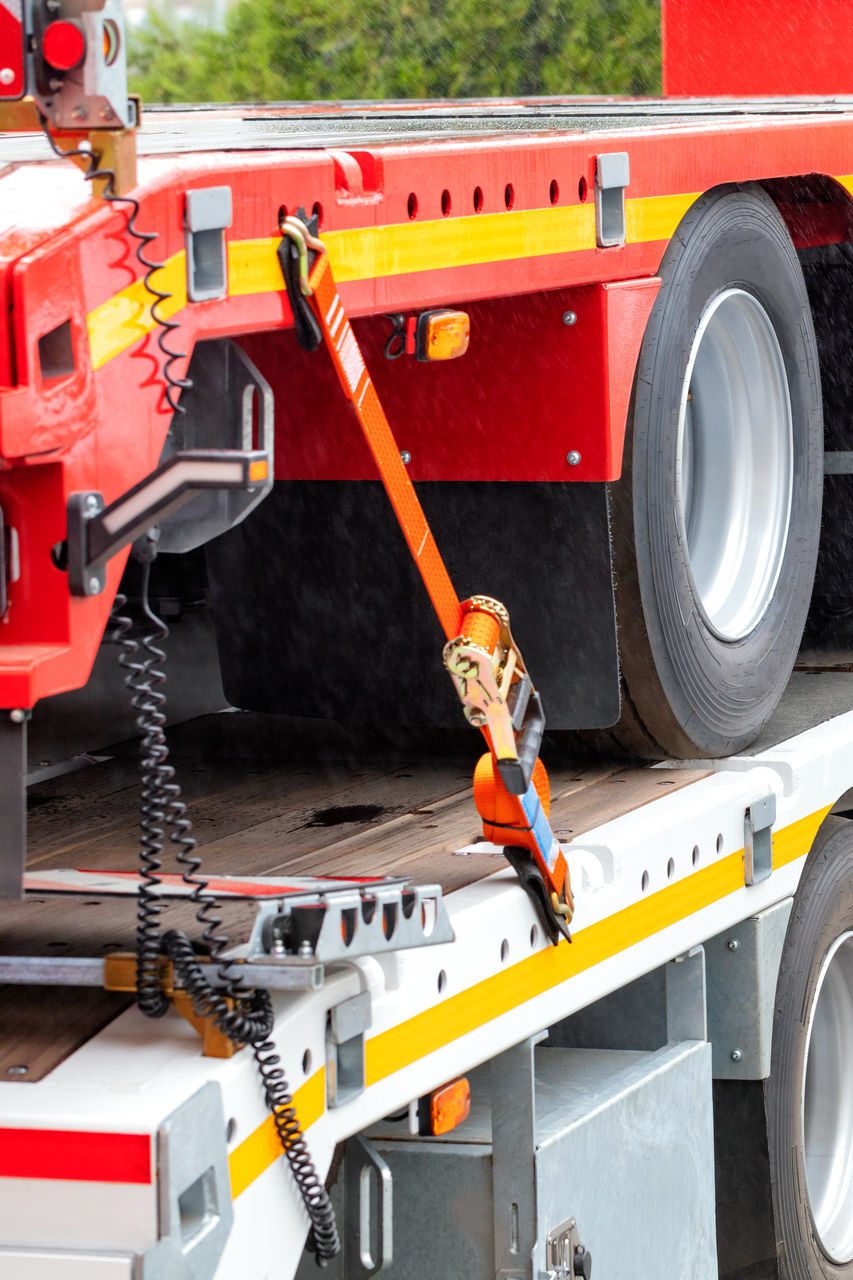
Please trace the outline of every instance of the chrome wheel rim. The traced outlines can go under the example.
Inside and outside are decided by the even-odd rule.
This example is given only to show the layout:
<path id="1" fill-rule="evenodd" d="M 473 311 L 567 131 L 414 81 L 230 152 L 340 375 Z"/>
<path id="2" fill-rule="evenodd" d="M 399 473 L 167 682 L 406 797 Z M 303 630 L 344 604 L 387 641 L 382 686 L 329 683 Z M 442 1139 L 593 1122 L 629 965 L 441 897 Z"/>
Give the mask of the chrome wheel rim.
<path id="1" fill-rule="evenodd" d="M 699 609 L 711 631 L 723 641 L 738 641 L 751 633 L 769 608 L 782 568 L 790 519 L 793 467 L 792 413 L 783 356 L 771 320 L 761 303 L 745 289 L 730 288 L 715 296 L 705 310 L 693 342 L 682 389 L 676 455 L 677 514 Z"/>
<path id="2" fill-rule="evenodd" d="M 853 1261 L 853 1065 L 853 931 L 836 940 L 825 959 L 818 980 L 808 1031 L 804 1067 L 802 1109 L 803 1149 L 809 1205 L 818 1240 L 826 1256 L 840 1265 Z"/>

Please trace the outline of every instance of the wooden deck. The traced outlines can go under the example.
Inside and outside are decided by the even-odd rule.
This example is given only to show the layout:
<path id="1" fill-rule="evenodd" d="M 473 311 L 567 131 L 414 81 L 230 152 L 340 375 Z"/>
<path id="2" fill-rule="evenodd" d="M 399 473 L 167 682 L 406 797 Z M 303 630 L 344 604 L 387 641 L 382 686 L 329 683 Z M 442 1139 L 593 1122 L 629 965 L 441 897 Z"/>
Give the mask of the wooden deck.
<path id="1" fill-rule="evenodd" d="M 460 740 L 444 735 L 392 740 L 331 728 L 235 714 L 207 717 L 173 733 L 173 759 L 207 874 L 405 875 L 420 883 L 439 883 L 447 894 L 506 866 L 502 856 L 491 851 L 456 853 L 479 839 L 479 824 L 472 797 L 472 734 Z M 134 753 L 121 754 L 31 786 L 28 869 L 71 868 L 124 871 L 135 869 L 138 855 L 138 772 Z M 96 990 L 0 987 L 0 1078 L 38 1081 L 128 1004 L 128 998 Z M 0 902 L 0 954 L 92 956 L 133 948 L 135 923 L 132 898 L 30 896 L 22 902 Z M 705 775 L 702 770 L 561 764 L 551 768 L 552 822 L 559 835 L 568 839 Z M 253 908 L 234 901 L 223 904 L 227 931 L 233 943 L 245 939 Z M 171 902 L 161 918 L 165 927 L 193 928 L 192 908 Z"/>

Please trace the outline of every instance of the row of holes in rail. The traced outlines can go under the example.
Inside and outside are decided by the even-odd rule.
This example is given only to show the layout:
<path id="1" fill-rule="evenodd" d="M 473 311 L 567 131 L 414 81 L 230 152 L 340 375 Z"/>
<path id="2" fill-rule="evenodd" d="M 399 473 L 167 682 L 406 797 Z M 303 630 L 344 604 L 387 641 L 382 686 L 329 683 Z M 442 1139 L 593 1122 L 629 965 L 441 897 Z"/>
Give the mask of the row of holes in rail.
<path id="1" fill-rule="evenodd" d="M 459 215 L 468 212 L 464 198 L 460 196 L 456 202 L 449 189 L 445 188 L 440 193 L 439 206 L 442 217 L 449 217 L 454 210 Z M 516 206 L 516 192 L 512 183 L 507 183 L 504 188 L 502 206 L 497 196 L 487 203 L 493 212 L 502 208 L 508 211 Z M 470 210 L 477 214 L 488 211 L 486 198 L 483 188 L 477 184 L 473 189 L 470 199 Z M 419 195 L 413 191 L 408 194 L 406 208 L 408 219 L 412 221 L 417 219 L 421 210 Z M 552 207 L 560 204 L 561 192 L 559 183 L 556 178 L 550 181 L 548 192 L 548 202 Z M 586 178 L 580 177 L 577 189 L 579 202 L 585 203 L 588 197 L 589 189 Z M 318 226 L 322 228 L 324 220 L 324 210 L 321 202 L 315 202 L 310 213 L 318 218 Z M 282 205 L 279 211 L 280 219 L 287 217 L 290 211 L 287 205 Z"/>
<path id="2" fill-rule="evenodd" d="M 698 866 L 702 857 L 700 846 L 696 843 L 691 850 L 691 866 L 694 868 Z M 672 881 L 675 875 L 676 866 L 675 859 L 670 856 L 666 865 L 666 876 L 667 882 Z M 650 885 L 650 874 L 646 868 L 641 874 L 641 891 L 646 894 Z M 716 855 L 721 855 L 724 849 L 724 839 L 722 833 L 717 833 L 715 844 Z"/>

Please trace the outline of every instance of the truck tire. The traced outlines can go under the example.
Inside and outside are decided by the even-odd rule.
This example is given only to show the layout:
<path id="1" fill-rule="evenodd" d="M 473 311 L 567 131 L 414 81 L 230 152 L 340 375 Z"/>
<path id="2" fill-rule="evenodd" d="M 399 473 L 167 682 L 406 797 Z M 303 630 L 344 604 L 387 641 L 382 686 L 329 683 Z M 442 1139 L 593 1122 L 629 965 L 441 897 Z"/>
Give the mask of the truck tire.
<path id="1" fill-rule="evenodd" d="M 761 188 L 719 188 L 699 199 L 685 216 L 667 250 L 660 271 L 663 282 L 648 324 L 637 369 L 622 478 L 612 489 L 614 556 L 624 698 L 622 718 L 612 732 L 617 744 L 640 756 L 718 756 L 742 750 L 756 737 L 778 704 L 793 665 L 807 615 L 817 554 L 822 490 L 822 410 L 817 348 L 803 276 L 786 227 L 772 200 Z"/>
<path id="2" fill-rule="evenodd" d="M 853 1273 L 853 822 L 832 818 L 825 822 L 807 862 L 791 913 L 777 984 L 770 1073 L 765 1092 L 771 1181 L 780 1280 L 849 1280 Z"/>

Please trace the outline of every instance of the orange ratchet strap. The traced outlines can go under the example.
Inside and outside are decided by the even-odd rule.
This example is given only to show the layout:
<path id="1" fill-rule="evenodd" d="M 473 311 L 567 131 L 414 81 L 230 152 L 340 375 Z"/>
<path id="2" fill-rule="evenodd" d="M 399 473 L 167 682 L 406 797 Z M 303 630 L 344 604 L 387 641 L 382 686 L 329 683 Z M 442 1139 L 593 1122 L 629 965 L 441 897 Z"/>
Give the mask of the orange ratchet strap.
<path id="1" fill-rule="evenodd" d="M 409 548 L 448 642 L 443 655 L 469 721 L 482 730 L 490 752 L 478 765 L 474 794 L 487 837 L 501 843 L 512 840 L 506 854 L 533 900 L 552 941 L 567 937 L 573 907 L 566 861 L 548 821 L 547 776 L 534 751 L 515 750 L 513 728 L 519 729 L 531 699 L 532 686 L 510 633 L 505 607 L 485 596 L 460 602 L 405 466 L 337 290 L 325 247 L 301 217 L 284 217 L 279 224 L 283 239 L 278 251 L 300 342 L 309 351 L 325 342 L 342 389 L 352 405 Z M 516 770 L 512 794 L 503 783 L 507 768 Z M 537 869 L 525 867 L 522 849 L 530 852 Z"/>

